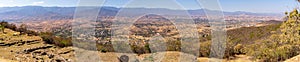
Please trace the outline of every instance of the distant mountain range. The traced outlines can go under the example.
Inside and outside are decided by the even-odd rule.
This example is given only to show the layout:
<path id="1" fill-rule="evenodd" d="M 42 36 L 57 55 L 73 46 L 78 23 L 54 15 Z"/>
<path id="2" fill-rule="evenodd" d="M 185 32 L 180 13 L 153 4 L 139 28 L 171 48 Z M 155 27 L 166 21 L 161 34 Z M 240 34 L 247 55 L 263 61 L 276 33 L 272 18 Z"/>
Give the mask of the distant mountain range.
<path id="1" fill-rule="evenodd" d="M 69 19 L 73 18 L 74 12 L 76 11 L 76 7 L 51 7 L 33 6 L 24 6 L 22 7 L 0 7 L 0 20 L 12 20 L 10 21 L 19 20 L 29 20 L 40 19 L 38 20 L 45 19 Z M 149 12 L 155 12 L 160 14 L 161 15 L 170 15 L 179 16 L 183 14 L 186 14 L 182 11 L 186 11 L 191 15 L 205 15 L 205 14 L 204 10 L 211 11 L 215 11 L 213 10 L 202 9 L 194 10 L 174 10 L 162 8 L 125 8 L 107 7 L 101 7 L 101 10 L 99 14 L 101 16 L 115 16 L 121 9 L 126 10 L 126 16 L 134 16 L 140 14 L 145 14 Z M 239 12 L 222 12 L 227 16 L 242 15 L 261 16 L 282 16 L 282 14 L 268 13 L 256 13 L 237 11 Z M 94 7 L 87 7 L 92 9 L 88 10 L 85 10 L 81 12 L 95 11 L 96 8 Z"/>

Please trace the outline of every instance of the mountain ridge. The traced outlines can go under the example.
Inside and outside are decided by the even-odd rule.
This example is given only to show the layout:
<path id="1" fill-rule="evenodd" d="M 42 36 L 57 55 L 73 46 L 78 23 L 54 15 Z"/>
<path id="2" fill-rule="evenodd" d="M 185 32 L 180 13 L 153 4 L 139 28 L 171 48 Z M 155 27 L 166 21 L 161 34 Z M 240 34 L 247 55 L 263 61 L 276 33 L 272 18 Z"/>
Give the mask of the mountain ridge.
<path id="1" fill-rule="evenodd" d="M 79 11 L 80 12 L 85 12 L 94 11 L 98 9 L 100 7 L 87 7 L 89 6 L 83 7 L 51 7 L 33 6 L 24 6 L 20 7 L 0 7 L 0 20 L 23 20 L 35 18 L 54 19 L 59 19 L 72 18 L 77 8 L 89 8 L 89 10 Z M 104 6 L 100 8 L 100 11 L 99 16 L 113 16 L 117 15 L 119 11 L 124 10 L 126 10 L 126 15 L 124 16 L 135 16 L 141 14 L 145 14 L 155 12 L 153 13 L 158 13 L 161 15 L 177 16 L 188 15 L 186 14 L 193 16 L 206 16 L 205 11 L 214 12 L 216 12 L 216 10 L 201 9 L 193 10 L 176 10 L 164 8 L 120 8 L 105 6 Z M 233 12 L 229 12 L 221 11 L 227 16 L 238 16 L 242 15 L 261 16 L 282 16 L 282 14 L 268 13 L 256 13 L 241 11 Z"/>

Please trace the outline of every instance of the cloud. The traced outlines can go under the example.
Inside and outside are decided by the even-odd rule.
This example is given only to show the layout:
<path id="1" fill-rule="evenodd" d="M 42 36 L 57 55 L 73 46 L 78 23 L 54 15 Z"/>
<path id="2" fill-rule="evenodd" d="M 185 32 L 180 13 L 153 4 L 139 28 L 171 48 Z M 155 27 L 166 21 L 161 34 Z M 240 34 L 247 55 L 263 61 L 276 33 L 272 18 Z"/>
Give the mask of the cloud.
<path id="1" fill-rule="evenodd" d="M 45 1 L 40 1 L 38 2 L 34 2 L 30 5 L 37 5 L 45 3 L 43 2 Z"/>

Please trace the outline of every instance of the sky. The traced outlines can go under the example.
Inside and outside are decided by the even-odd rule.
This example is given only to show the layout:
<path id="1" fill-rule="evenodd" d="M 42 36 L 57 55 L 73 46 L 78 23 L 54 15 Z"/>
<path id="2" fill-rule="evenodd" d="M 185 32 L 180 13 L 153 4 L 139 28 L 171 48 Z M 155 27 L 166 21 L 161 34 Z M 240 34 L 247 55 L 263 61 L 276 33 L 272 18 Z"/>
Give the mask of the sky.
<path id="1" fill-rule="evenodd" d="M 220 7 L 221 7 L 223 11 L 230 11 L 228 12 L 241 11 L 251 12 L 260 13 L 282 13 L 287 11 L 291 11 L 294 8 L 298 7 L 300 5 L 294 0 L 219 0 Z M 187 9 L 191 10 L 196 9 L 202 9 L 201 4 L 199 4 L 197 0 L 106 0 L 103 4 L 103 6 L 111 6 L 120 8 L 120 7 L 139 8 L 158 8 L 177 9 Z M 51 7 L 55 6 L 60 7 L 71 7 L 80 6 L 83 4 L 77 4 L 81 2 L 80 0 L 0 0 L 0 7 L 5 7 L 24 6 L 42 6 Z M 101 2 L 101 0 L 81 0 L 84 1 L 89 1 L 93 3 L 97 2 L 95 3 Z M 91 3 L 90 6 L 93 6 Z"/>

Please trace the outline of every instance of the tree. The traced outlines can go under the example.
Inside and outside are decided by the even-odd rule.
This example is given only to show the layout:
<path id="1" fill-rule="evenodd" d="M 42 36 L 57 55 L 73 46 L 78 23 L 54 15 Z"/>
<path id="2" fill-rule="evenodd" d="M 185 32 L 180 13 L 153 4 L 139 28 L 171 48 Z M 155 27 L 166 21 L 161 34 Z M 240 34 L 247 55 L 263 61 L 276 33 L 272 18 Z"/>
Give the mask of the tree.
<path id="1" fill-rule="evenodd" d="M 21 24 L 19 28 L 18 27 L 18 31 L 22 34 L 25 34 L 27 30 L 27 28 L 25 24 Z"/>
<path id="2" fill-rule="evenodd" d="M 288 20 L 283 23 L 281 27 L 281 32 L 283 33 L 279 35 L 281 36 L 280 39 L 280 43 L 287 44 L 299 44 L 298 40 L 299 42 L 300 40 L 300 24 L 299 26 L 300 19 L 297 17 L 300 17 L 300 15 L 297 9 L 294 9 L 293 11 L 289 13 L 288 18 Z"/>
<path id="3" fill-rule="evenodd" d="M 0 30 L 3 34 L 4 32 L 4 28 L 5 26 L 4 25 L 0 25 Z"/>

